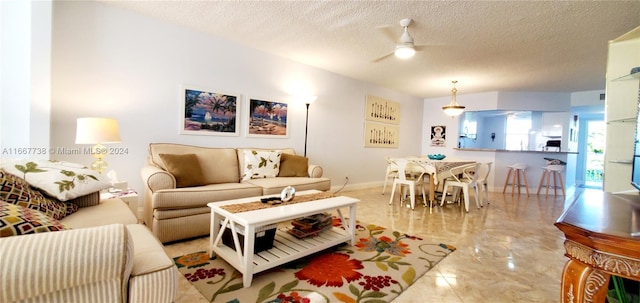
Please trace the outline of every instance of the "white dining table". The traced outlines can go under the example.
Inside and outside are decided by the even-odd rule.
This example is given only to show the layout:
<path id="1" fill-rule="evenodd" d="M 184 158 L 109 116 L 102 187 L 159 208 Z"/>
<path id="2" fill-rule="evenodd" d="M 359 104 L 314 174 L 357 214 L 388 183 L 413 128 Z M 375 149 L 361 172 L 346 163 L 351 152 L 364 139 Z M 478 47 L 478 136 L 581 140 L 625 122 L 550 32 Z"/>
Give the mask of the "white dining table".
<path id="1" fill-rule="evenodd" d="M 456 167 L 476 163 L 474 160 L 451 158 L 445 158 L 441 160 L 434 160 L 425 156 L 423 157 L 404 157 L 404 159 L 415 161 L 425 168 L 426 174 L 425 174 L 429 179 L 429 199 L 432 205 L 435 200 L 435 192 L 436 186 L 447 178 L 451 176 L 450 169 Z"/>

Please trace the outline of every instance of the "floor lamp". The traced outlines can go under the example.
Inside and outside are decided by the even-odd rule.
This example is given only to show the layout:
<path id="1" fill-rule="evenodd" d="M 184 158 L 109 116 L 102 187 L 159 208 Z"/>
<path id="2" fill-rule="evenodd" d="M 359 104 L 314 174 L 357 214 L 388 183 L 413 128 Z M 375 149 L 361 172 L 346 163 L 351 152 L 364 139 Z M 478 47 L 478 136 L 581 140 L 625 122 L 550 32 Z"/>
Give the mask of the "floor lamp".
<path id="1" fill-rule="evenodd" d="M 313 103 L 317 98 L 317 96 L 309 96 L 306 100 L 305 102 L 306 106 L 306 114 L 305 133 L 305 140 L 304 153 L 304 157 L 306 157 L 307 149 L 308 126 L 309 107 L 311 103 Z"/>

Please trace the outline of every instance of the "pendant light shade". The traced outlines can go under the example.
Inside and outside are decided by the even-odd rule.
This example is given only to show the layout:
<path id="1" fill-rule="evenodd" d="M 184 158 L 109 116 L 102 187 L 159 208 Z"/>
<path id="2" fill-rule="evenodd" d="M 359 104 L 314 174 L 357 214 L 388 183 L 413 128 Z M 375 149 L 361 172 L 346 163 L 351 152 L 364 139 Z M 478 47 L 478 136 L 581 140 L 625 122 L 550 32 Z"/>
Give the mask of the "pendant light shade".
<path id="1" fill-rule="evenodd" d="M 453 82 L 452 80 L 453 86 L 453 87 L 451 91 L 452 93 L 452 98 L 451 102 L 447 105 L 442 107 L 442 108 L 446 115 L 453 117 L 459 115 L 464 111 L 465 107 L 459 104 L 458 103 L 456 99 L 457 90 L 455 86 L 457 82 L 455 79 Z"/>

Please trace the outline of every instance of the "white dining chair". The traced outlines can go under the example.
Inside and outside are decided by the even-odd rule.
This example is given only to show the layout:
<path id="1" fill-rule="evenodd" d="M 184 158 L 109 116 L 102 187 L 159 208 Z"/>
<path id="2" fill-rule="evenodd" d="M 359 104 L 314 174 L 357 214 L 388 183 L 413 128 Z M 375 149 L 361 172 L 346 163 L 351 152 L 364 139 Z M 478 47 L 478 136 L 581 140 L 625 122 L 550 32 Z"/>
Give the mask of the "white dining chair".
<path id="1" fill-rule="evenodd" d="M 487 204 L 489 203 L 488 184 L 488 179 L 492 168 L 493 162 L 486 162 L 481 164 L 480 169 L 478 175 L 477 183 L 482 193 L 480 197 L 480 205 L 483 207 L 485 200 Z"/>
<path id="2" fill-rule="evenodd" d="M 383 196 L 386 190 L 387 183 L 389 179 L 393 179 L 397 176 L 398 170 L 397 165 L 393 162 L 389 156 L 386 157 L 387 165 L 385 179 L 382 192 Z"/>
<path id="3" fill-rule="evenodd" d="M 444 205 L 447 191 L 449 187 L 458 187 L 462 189 L 463 193 L 463 198 L 466 212 L 469 212 L 469 188 L 473 188 L 475 193 L 475 199 L 477 208 L 480 208 L 477 179 L 478 177 L 478 170 L 480 163 L 471 164 L 455 167 L 450 169 L 451 177 L 445 181 L 442 197 L 440 205 Z"/>
<path id="4" fill-rule="evenodd" d="M 393 183 L 389 204 L 392 204 L 395 194 L 396 188 L 400 187 L 400 197 L 401 207 L 406 197 L 407 186 L 408 188 L 410 199 L 410 206 L 412 210 L 415 209 L 415 191 L 418 186 L 421 190 L 423 200 L 426 204 L 426 195 L 424 187 L 424 175 L 426 171 L 422 165 L 416 161 L 407 159 L 398 158 L 391 161 L 397 165 L 398 171 Z"/>

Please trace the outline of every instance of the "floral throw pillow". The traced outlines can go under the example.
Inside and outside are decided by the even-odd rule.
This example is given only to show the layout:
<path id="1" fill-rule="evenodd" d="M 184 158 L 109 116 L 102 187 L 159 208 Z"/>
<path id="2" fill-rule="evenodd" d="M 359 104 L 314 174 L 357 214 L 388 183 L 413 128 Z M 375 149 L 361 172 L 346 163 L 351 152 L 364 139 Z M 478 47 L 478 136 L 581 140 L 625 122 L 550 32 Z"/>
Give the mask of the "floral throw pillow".
<path id="1" fill-rule="evenodd" d="M 82 165 L 68 162 L 48 160 L 12 160 L 12 161 L 2 161 L 2 169 L 24 179 L 32 186 L 45 192 L 50 196 L 62 201 L 66 201 L 98 191 L 110 187 L 110 184 L 107 178 L 99 173 L 89 169 Z"/>
<path id="2" fill-rule="evenodd" d="M 281 157 L 281 151 L 267 151 L 245 150 L 244 153 L 244 166 L 242 180 L 277 177 L 278 176 Z"/>
<path id="3" fill-rule="evenodd" d="M 43 213 L 36 210 L 27 208 L 0 200 L 0 237 L 5 237 L 37 233 L 57 231 L 64 230 L 69 228 L 57 220 L 47 216 Z"/>

